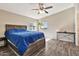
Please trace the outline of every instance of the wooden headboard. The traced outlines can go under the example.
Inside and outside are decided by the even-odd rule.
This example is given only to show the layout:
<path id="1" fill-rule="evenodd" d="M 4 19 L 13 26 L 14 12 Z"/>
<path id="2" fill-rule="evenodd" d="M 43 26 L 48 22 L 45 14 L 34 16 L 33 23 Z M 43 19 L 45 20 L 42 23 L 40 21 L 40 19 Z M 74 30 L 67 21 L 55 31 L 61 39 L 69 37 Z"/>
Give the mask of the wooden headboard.
<path id="1" fill-rule="evenodd" d="M 12 29 L 27 29 L 27 26 L 25 25 L 16 25 L 10 24 L 6 24 L 5 26 L 5 30 Z"/>

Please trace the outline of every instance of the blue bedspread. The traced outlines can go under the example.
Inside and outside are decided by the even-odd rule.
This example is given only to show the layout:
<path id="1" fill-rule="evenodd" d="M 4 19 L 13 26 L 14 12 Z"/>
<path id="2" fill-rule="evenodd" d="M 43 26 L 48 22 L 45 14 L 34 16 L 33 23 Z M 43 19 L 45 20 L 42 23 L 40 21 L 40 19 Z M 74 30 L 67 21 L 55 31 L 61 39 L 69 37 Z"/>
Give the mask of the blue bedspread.
<path id="1" fill-rule="evenodd" d="M 5 32 L 5 37 L 11 41 L 16 47 L 17 48 L 20 55 L 23 55 L 25 51 L 26 51 L 29 46 L 29 44 L 34 42 L 39 39 L 44 37 L 44 34 L 41 32 L 32 31 L 28 31 L 23 29 L 11 29 Z"/>

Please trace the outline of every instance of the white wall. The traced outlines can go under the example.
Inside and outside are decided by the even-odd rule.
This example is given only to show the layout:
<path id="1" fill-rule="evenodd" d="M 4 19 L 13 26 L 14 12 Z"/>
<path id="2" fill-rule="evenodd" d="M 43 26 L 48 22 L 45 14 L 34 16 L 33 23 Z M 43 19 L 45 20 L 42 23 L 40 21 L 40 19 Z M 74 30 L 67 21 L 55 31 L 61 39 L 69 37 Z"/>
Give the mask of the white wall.
<path id="1" fill-rule="evenodd" d="M 34 21 L 36 19 L 34 19 L 27 17 L 19 15 L 12 13 L 2 10 L 0 10 L 0 36 L 3 36 L 5 29 L 5 24 L 19 24 L 22 25 L 20 24 L 25 25 L 29 26 L 29 23 Z"/>
<path id="2" fill-rule="evenodd" d="M 79 46 L 79 13 L 77 13 L 76 25 L 76 45 Z"/>
<path id="3" fill-rule="evenodd" d="M 47 21 L 48 22 L 48 29 L 42 29 L 41 31 L 43 31 L 45 33 L 46 38 L 48 38 L 48 39 L 56 39 L 56 31 L 59 31 L 61 28 L 64 28 L 62 31 L 65 29 L 65 26 L 66 26 L 66 31 L 70 31 L 70 32 L 73 32 L 74 31 L 74 28 L 73 25 L 74 25 L 74 22 L 73 22 L 76 19 L 74 17 L 75 16 L 75 10 L 74 10 L 74 7 L 68 9 L 53 15 L 40 19 L 41 21 Z M 69 25 L 70 24 L 70 25 Z M 69 26 L 69 27 L 68 27 Z"/>

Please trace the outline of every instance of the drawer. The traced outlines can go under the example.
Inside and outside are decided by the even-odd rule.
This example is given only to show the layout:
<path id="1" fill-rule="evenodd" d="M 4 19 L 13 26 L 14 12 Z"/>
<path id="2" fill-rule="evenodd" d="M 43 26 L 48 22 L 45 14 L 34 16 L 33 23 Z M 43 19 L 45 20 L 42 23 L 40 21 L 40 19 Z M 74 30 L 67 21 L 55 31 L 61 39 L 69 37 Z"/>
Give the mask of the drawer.
<path id="1" fill-rule="evenodd" d="M 74 42 L 75 38 L 74 34 L 75 36 L 75 34 L 63 33 L 57 33 L 57 39 L 64 41 Z"/>

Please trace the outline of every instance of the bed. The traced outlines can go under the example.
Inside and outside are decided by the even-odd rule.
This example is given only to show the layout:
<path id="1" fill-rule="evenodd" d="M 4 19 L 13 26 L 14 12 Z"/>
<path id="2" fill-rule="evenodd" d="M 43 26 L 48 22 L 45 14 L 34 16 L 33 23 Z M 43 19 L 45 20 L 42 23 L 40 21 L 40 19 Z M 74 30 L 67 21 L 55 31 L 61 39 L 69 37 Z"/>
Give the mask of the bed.
<path id="1" fill-rule="evenodd" d="M 43 33 L 41 32 L 33 31 L 29 31 L 27 30 L 27 26 L 25 25 L 18 25 L 6 24 L 5 29 L 6 27 L 5 36 L 7 38 L 7 42 L 10 48 L 16 53 L 18 54 L 16 55 L 26 56 L 24 55 L 28 56 L 32 55 L 37 52 L 41 50 L 41 49 L 45 47 L 45 38 Z"/>

